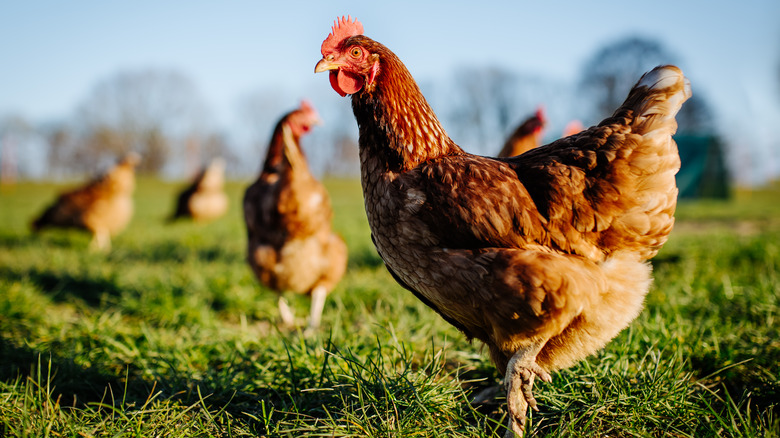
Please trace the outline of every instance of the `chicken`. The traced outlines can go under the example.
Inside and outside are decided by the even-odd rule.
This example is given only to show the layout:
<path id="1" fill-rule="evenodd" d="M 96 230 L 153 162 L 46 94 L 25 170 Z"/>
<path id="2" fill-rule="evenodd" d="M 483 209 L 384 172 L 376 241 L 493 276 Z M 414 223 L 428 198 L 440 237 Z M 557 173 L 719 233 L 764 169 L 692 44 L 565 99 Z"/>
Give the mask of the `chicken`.
<path id="1" fill-rule="evenodd" d="M 562 137 L 566 137 L 577 134 L 585 129 L 582 123 L 578 120 L 574 119 L 567 123 L 562 132 Z"/>
<path id="2" fill-rule="evenodd" d="M 74 228 L 86 230 L 94 234 L 90 246 L 100 250 L 108 250 L 111 246 L 111 237 L 123 231 L 132 218 L 134 206 L 132 196 L 135 186 L 135 168 L 141 157 L 134 153 L 128 153 L 113 168 L 83 186 L 63 194 L 32 223 L 32 230 L 37 231 L 47 227 Z"/>
<path id="3" fill-rule="evenodd" d="M 368 221 L 376 249 L 394 278 L 470 339 L 477 338 L 487 346 L 492 360 L 504 377 L 509 415 L 507 436 L 522 434 L 527 409 L 538 406 L 532 392 L 535 378 L 551 382 L 550 372 L 564 368 L 599 350 L 638 315 L 651 282 L 651 265 L 646 261 L 659 251 L 673 227 L 677 193 L 675 177 L 681 162 L 672 136 L 676 129 L 675 115 L 690 94 L 690 84 L 676 66 L 661 66 L 643 75 L 614 114 L 596 126 L 512 158 L 487 158 L 466 153 L 448 136 L 404 64 L 387 47 L 363 35 L 362 23 L 341 17 L 321 46 L 322 58 L 315 66 L 315 72 L 329 72 L 331 85 L 340 96 L 350 95 L 359 133 L 362 184 Z"/>
<path id="4" fill-rule="evenodd" d="M 538 146 L 541 138 L 542 132 L 546 124 L 546 119 L 543 108 L 539 107 L 536 112 L 521 123 L 510 136 L 506 141 L 498 155 L 501 158 L 511 157 L 519 155 Z"/>
<path id="5" fill-rule="evenodd" d="M 244 214 L 248 235 L 248 262 L 260 282 L 280 294 L 278 304 L 283 323 L 288 326 L 294 326 L 294 316 L 282 293 L 288 291 L 311 296 L 309 328 L 314 330 L 319 326 L 326 297 L 335 287 L 346 270 L 347 248 L 343 240 L 331 230 L 332 209 L 327 191 L 311 174 L 299 143 L 300 137 L 308 132 L 319 120 L 316 110 L 305 100 L 299 108 L 285 115 L 275 127 L 260 177 L 246 190 L 243 201 Z"/>
<path id="6" fill-rule="evenodd" d="M 207 166 L 200 171 L 191 184 L 178 195 L 176 209 L 170 219 L 172 221 L 183 218 L 190 218 L 199 222 L 207 222 L 217 219 L 226 213 L 228 206 L 228 198 L 223 189 L 224 179 L 225 161 L 221 158 L 216 158 Z"/>

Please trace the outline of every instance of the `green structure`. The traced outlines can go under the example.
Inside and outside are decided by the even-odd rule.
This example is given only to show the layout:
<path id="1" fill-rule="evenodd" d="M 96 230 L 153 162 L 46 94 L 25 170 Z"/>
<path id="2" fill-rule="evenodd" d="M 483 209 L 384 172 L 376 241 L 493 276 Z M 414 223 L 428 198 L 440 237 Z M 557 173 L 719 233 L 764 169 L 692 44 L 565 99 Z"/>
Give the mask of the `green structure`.
<path id="1" fill-rule="evenodd" d="M 727 199 L 730 195 L 731 180 L 725 164 L 724 150 L 721 142 L 718 137 L 711 135 L 691 135 L 681 134 L 674 137 L 677 143 L 681 160 L 681 168 L 676 177 L 679 190 L 679 198 L 684 199 L 708 198 L 719 199 Z"/>

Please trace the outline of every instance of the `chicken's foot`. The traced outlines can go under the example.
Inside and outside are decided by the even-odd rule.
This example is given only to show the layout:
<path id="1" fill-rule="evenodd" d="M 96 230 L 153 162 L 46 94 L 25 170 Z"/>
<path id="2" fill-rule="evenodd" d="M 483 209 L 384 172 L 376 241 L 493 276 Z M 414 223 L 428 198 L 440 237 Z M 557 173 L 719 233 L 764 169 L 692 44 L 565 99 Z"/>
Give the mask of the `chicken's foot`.
<path id="1" fill-rule="evenodd" d="M 278 301 L 278 305 L 281 319 L 284 326 L 291 328 L 295 326 L 294 315 L 287 301 L 284 297 L 280 296 Z"/>
<path id="2" fill-rule="evenodd" d="M 105 229 L 98 229 L 94 231 L 93 237 L 90 243 L 90 249 L 98 251 L 107 251 L 111 249 L 111 240 L 109 231 Z"/>
<path id="3" fill-rule="evenodd" d="M 327 289 L 322 286 L 316 286 L 311 293 L 311 301 L 310 314 L 309 329 L 314 330 L 319 327 L 324 306 L 327 294 Z"/>
<path id="4" fill-rule="evenodd" d="M 507 405 L 509 413 L 508 428 L 505 438 L 523 437 L 524 433 L 524 428 L 526 421 L 526 413 L 529 406 L 538 412 L 537 403 L 532 393 L 533 383 L 536 376 L 547 382 L 551 382 L 551 376 L 536 363 L 536 356 L 543 346 L 544 342 L 518 350 L 513 356 L 508 364 L 504 383 L 507 395 Z"/>

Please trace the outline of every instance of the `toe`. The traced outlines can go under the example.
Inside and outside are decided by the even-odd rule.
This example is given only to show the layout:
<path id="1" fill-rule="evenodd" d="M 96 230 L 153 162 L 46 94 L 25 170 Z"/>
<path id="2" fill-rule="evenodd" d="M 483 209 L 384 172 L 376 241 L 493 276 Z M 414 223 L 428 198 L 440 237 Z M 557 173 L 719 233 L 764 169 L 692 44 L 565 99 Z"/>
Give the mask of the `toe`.
<path id="1" fill-rule="evenodd" d="M 533 363 L 530 368 L 531 368 L 531 371 L 543 381 L 547 383 L 551 383 L 552 381 L 551 375 L 545 370 L 537 364 Z"/>
<path id="2" fill-rule="evenodd" d="M 534 411 L 538 411 L 537 403 L 533 394 L 533 386 L 534 374 L 529 370 L 524 370 L 524 377 L 523 382 L 521 386 L 522 393 L 529 407 L 531 407 Z"/>

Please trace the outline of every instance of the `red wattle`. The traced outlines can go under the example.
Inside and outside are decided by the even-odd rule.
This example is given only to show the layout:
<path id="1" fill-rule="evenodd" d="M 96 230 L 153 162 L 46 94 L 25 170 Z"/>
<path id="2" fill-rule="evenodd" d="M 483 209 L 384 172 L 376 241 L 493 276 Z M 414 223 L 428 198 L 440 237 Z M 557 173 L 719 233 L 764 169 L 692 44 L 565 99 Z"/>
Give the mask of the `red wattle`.
<path id="1" fill-rule="evenodd" d="M 342 96 L 349 94 L 353 94 L 359 91 L 362 87 L 360 79 L 354 75 L 337 70 L 332 70 L 329 77 L 332 88 Z"/>

